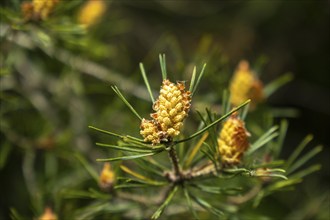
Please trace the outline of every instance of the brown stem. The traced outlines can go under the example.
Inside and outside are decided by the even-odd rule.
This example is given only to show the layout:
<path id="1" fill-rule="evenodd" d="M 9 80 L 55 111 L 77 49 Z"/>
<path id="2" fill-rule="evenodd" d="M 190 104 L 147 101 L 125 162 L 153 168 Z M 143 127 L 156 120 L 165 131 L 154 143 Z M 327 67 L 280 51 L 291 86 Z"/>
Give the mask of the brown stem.
<path id="1" fill-rule="evenodd" d="M 203 177 L 211 175 L 216 175 L 216 169 L 213 163 L 209 163 L 197 169 L 194 169 L 184 174 L 186 180 L 187 179 L 192 179 L 200 177 Z"/>
<path id="2" fill-rule="evenodd" d="M 175 174 L 176 178 L 181 179 L 182 175 L 180 166 L 179 165 L 179 160 L 176 153 L 175 148 L 174 150 L 173 146 L 170 146 L 169 149 L 168 154 L 172 163 L 174 172 L 174 176 Z"/>
<path id="3" fill-rule="evenodd" d="M 215 165 L 211 162 L 209 162 L 200 167 L 196 169 L 191 169 L 182 171 L 182 170 L 179 164 L 179 160 L 175 149 L 173 146 L 174 146 L 173 142 L 168 142 L 167 145 L 168 153 L 170 160 L 171 160 L 173 169 L 169 172 L 167 172 L 164 174 L 167 179 L 171 182 L 174 183 L 178 183 L 200 177 L 210 176 L 211 175 L 215 176 L 217 173 L 217 169 Z"/>
<path id="4" fill-rule="evenodd" d="M 200 167 L 193 169 L 184 170 L 182 171 L 178 165 L 176 170 L 174 165 L 174 170 L 165 173 L 165 176 L 170 182 L 175 183 L 192 180 L 193 179 L 201 177 L 214 176 L 218 175 L 217 174 L 217 170 L 214 165 L 214 164 L 210 162 Z M 177 161 L 178 163 L 178 160 L 174 160 Z"/>

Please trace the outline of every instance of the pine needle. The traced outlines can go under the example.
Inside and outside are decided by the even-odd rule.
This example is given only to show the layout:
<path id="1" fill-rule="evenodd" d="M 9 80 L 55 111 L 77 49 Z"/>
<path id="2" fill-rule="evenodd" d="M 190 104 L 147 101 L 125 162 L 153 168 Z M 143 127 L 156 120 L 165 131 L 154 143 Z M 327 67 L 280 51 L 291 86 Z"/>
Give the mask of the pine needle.
<path id="1" fill-rule="evenodd" d="M 189 166 L 197 153 L 201 147 L 204 141 L 205 141 L 209 134 L 208 132 L 204 133 L 203 135 L 196 145 L 194 146 L 192 151 L 189 156 L 187 160 L 186 159 L 185 167 L 189 167 Z"/>
<path id="2" fill-rule="evenodd" d="M 177 144 L 178 143 L 185 142 L 191 139 L 192 139 L 206 131 L 210 128 L 214 126 L 220 122 L 224 120 L 232 114 L 240 109 L 249 103 L 252 100 L 248 100 L 244 102 L 244 103 L 233 109 L 229 112 L 218 119 L 214 121 L 213 122 L 202 129 L 196 132 L 187 138 L 174 142 Z"/>
<path id="3" fill-rule="evenodd" d="M 151 219 L 158 219 L 164 210 L 168 205 L 171 201 L 178 189 L 178 186 L 174 186 L 173 188 L 163 203 L 156 211 L 152 216 Z"/>
<path id="4" fill-rule="evenodd" d="M 113 90 L 118 96 L 127 106 L 138 118 L 140 120 L 142 120 L 142 118 L 137 112 L 134 108 L 127 100 L 122 94 L 119 89 L 115 86 L 111 86 L 111 87 Z"/>
<path id="5" fill-rule="evenodd" d="M 155 99 L 154 99 L 152 91 L 147 77 L 146 74 L 144 67 L 142 63 L 140 63 L 140 68 L 142 76 L 148 91 L 152 102 L 153 104 L 155 101 Z"/>
<path id="6" fill-rule="evenodd" d="M 159 54 L 159 58 L 161 69 L 162 75 L 162 79 L 165 80 L 167 79 L 166 64 L 166 59 L 165 54 L 161 55 L 163 54 Z"/>

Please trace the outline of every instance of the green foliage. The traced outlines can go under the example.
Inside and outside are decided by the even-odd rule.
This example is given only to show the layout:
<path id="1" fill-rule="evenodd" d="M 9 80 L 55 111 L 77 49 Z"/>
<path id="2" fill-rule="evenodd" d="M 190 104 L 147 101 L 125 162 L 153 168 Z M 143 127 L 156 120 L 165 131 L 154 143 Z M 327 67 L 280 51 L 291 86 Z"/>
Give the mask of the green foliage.
<path id="1" fill-rule="evenodd" d="M 290 130 L 288 118 L 298 116 L 297 110 L 290 108 L 271 108 L 267 100 L 251 112 L 249 99 L 235 107 L 230 104 L 231 95 L 228 90 L 230 75 L 234 70 L 233 65 L 216 38 L 207 34 L 200 37 L 194 48 L 186 52 L 187 45 L 171 32 L 163 34 L 157 39 L 150 36 L 151 51 L 143 52 L 138 47 L 141 39 L 134 35 L 134 19 L 126 10 L 131 10 L 135 3 L 122 3 L 105 1 L 108 11 L 99 22 L 87 27 L 78 22 L 79 11 L 86 1 L 61 1 L 47 19 L 26 20 L 20 10 L 22 1 L 1 2 L 0 59 L 0 138 L 1 142 L 0 153 L 1 186 L 4 207 L 0 211 L 0 219 L 38 219 L 49 206 L 60 219 L 175 219 L 179 218 L 210 219 L 237 219 L 250 216 L 261 219 L 265 216 L 260 207 L 270 201 L 277 201 L 284 191 L 288 198 L 292 190 L 300 186 L 306 176 L 320 170 L 322 165 L 311 162 L 322 152 L 322 145 L 308 150 L 313 138 L 310 134 L 296 147 L 290 146 L 290 155 L 286 157 Z M 138 133 L 142 116 L 150 113 L 161 79 L 171 79 L 185 82 L 192 99 L 192 107 L 181 134 L 172 140 L 155 145 L 145 142 Z M 222 163 L 218 145 L 219 133 L 227 119 L 237 112 L 251 134 L 249 148 L 240 164 L 228 167 Z M 267 83 L 264 88 L 265 97 L 269 98 L 294 77 L 289 72 Z M 108 188 L 102 185 L 102 165 L 110 161 L 115 178 Z M 258 75 L 265 70 L 265 64 L 273 61 L 262 55 L 251 65 Z M 168 2 L 152 1 L 157 5 L 175 10 Z M 313 200 L 327 201 L 327 196 L 319 196 Z M 303 212 L 291 214 L 304 218 Z M 160 68 L 156 67 L 159 58 Z M 197 68 L 195 64 L 204 64 Z"/>
<path id="2" fill-rule="evenodd" d="M 151 185 L 156 186 L 162 186 L 168 188 L 161 204 L 151 217 L 152 219 L 156 219 L 160 217 L 166 207 L 170 205 L 172 200 L 178 189 L 183 190 L 186 202 L 189 209 L 193 216 L 198 219 L 198 215 L 194 210 L 193 205 L 198 205 L 216 216 L 221 217 L 232 215 L 238 211 L 240 207 L 234 206 L 227 206 L 230 204 L 221 204 L 227 207 L 222 210 L 218 208 L 202 198 L 201 194 L 191 191 L 192 186 L 200 191 L 212 194 L 217 194 L 232 195 L 231 200 L 236 201 L 237 196 L 237 205 L 251 200 L 255 208 L 263 198 L 276 192 L 300 183 L 302 177 L 319 169 L 321 165 L 315 165 L 302 171 L 295 176 L 290 178 L 289 174 L 297 169 L 315 155 L 320 152 L 321 148 L 317 147 L 294 163 L 293 163 L 306 145 L 311 139 L 310 135 L 300 144 L 290 157 L 287 162 L 281 160 L 257 163 L 253 162 L 253 165 L 245 164 L 246 168 L 242 167 L 236 167 L 228 168 L 221 166 L 217 144 L 217 129 L 212 129 L 218 124 L 222 122 L 231 115 L 237 111 L 242 110 L 240 115 L 245 118 L 248 111 L 248 101 L 229 111 L 229 107 L 225 107 L 221 117 L 207 109 L 205 114 L 198 112 L 204 126 L 194 133 L 186 138 L 161 143 L 157 145 L 146 143 L 134 137 L 124 138 L 125 136 L 95 128 L 91 126 L 89 127 L 101 132 L 114 136 L 123 140 L 116 145 L 95 143 L 96 145 L 113 149 L 117 151 L 122 151 L 125 155 L 118 157 L 113 157 L 106 159 L 98 159 L 97 161 L 136 160 L 136 165 L 140 167 L 141 173 L 131 170 L 123 165 L 122 169 L 127 173 L 139 179 L 133 179 L 120 177 L 124 182 L 117 185 L 115 189 L 122 189 L 147 187 Z M 287 125 L 286 121 L 282 121 L 280 127 L 276 125 L 271 127 L 252 143 L 245 155 L 247 161 L 254 157 L 255 153 L 262 152 L 261 147 L 271 146 L 275 149 L 271 152 L 275 159 L 279 155 L 287 129 Z M 259 182 L 252 190 L 257 189 L 251 197 L 249 192 L 246 193 L 247 200 L 238 198 L 242 192 L 242 188 L 227 188 L 203 185 L 197 182 L 209 179 L 215 179 L 215 181 L 222 179 L 231 179 L 240 178 L 260 178 Z M 167 151 L 172 165 L 172 171 L 165 167 L 154 166 L 155 164 L 146 158 L 161 153 Z M 193 147 L 189 147 L 190 140 L 202 134 L 207 131 Z M 164 56 L 160 56 L 162 71 L 164 77 L 165 65 Z M 151 91 L 146 74 L 142 73 L 147 89 Z M 180 158 L 176 154 L 176 148 L 185 148 Z M 196 75 L 196 68 L 194 68 L 192 75 L 191 83 L 194 84 Z M 230 106 L 228 95 L 224 97 L 224 106 Z M 139 158 L 143 158 L 146 163 L 142 165 L 138 162 Z M 132 105 L 126 104 L 132 112 L 136 112 Z M 198 162 L 191 165 L 194 157 L 199 158 Z M 163 178 L 163 182 L 159 182 L 154 174 L 157 174 L 158 178 Z M 248 189 L 246 184 L 242 184 L 243 188 Z M 142 63 L 140 65 L 142 72 L 144 72 Z M 126 152 L 135 152 L 134 156 Z M 126 103 L 126 99 L 119 96 Z M 175 146 L 182 144 L 186 146 Z M 181 167 L 188 169 L 184 171 Z M 193 86 L 189 87 L 192 88 L 197 89 Z M 161 172 L 156 170 L 161 169 Z"/>

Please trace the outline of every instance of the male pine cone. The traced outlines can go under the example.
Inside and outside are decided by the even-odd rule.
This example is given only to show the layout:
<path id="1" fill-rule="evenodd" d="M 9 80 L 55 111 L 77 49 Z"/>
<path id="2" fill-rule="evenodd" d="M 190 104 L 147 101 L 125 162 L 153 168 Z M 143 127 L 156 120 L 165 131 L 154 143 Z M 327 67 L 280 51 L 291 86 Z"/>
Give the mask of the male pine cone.
<path id="1" fill-rule="evenodd" d="M 152 142 L 152 144 L 157 144 L 163 141 L 170 141 L 176 136 L 180 134 L 180 131 L 183 125 L 183 121 L 187 116 L 190 109 L 191 104 L 191 94 L 189 91 L 185 91 L 185 87 L 182 82 L 178 82 L 175 84 L 166 79 L 163 81 L 158 99 L 155 102 L 153 106 L 154 113 L 151 114 L 152 120 L 142 119 L 140 134 L 144 137 L 144 141 L 148 142 Z"/>
<path id="2" fill-rule="evenodd" d="M 243 59 L 239 64 L 237 69 L 232 79 L 229 87 L 231 95 L 231 99 L 230 101 L 232 105 L 237 106 L 242 103 L 248 99 L 251 99 L 250 107 L 253 109 L 257 106 L 256 105 L 264 99 L 263 88 L 263 84 L 257 77 L 251 69 L 248 62 Z"/>
<path id="3" fill-rule="evenodd" d="M 116 176 L 112 168 L 110 163 L 109 162 L 105 162 L 102 170 L 99 176 L 99 186 L 100 186 L 102 190 L 106 191 L 110 191 L 112 188 L 114 184 L 116 177 Z"/>
<path id="4" fill-rule="evenodd" d="M 31 2 L 22 2 L 21 7 L 22 12 L 25 19 L 28 20 L 46 20 L 53 11 L 54 11 L 55 7 L 59 2 L 59 0 L 34 0 Z"/>
<path id="5" fill-rule="evenodd" d="M 221 157 L 222 163 L 226 166 L 234 165 L 239 164 L 244 153 L 249 147 L 249 143 L 248 138 L 250 135 L 246 129 L 243 121 L 237 117 L 237 113 L 234 113 L 224 124 L 217 141 L 218 141 L 218 147 Z"/>

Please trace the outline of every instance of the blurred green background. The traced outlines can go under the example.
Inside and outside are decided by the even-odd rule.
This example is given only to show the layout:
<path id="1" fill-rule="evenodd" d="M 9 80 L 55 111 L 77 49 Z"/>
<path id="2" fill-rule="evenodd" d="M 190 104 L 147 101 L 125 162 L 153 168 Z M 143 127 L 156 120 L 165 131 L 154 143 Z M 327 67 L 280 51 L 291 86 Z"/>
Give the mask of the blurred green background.
<path id="1" fill-rule="evenodd" d="M 48 198 L 55 198 L 63 186 L 81 187 L 90 185 L 80 165 L 71 155 L 77 152 L 86 156 L 97 170 L 102 166 L 94 161 L 108 153 L 94 147 L 94 142 L 103 137 L 87 129 L 88 124 L 126 134 L 138 135 L 139 123 L 114 94 L 109 85 L 116 85 L 120 88 L 139 111 L 147 115 L 151 108 L 139 69 L 139 63 L 143 62 L 154 90 L 158 90 L 161 80 L 158 58 L 159 53 L 166 53 L 169 77 L 174 80 L 189 80 L 193 65 L 200 67 L 207 62 L 206 74 L 196 94 L 196 103 L 208 103 L 215 106 L 221 103 L 222 92 L 228 85 L 229 80 L 240 59 L 247 59 L 258 73 L 265 84 L 288 72 L 292 72 L 295 78 L 269 98 L 266 103 L 273 109 L 283 108 L 288 109 L 288 114 L 278 113 L 289 119 L 289 126 L 283 156 L 287 157 L 302 138 L 311 133 L 315 137 L 310 147 L 317 144 L 325 145 L 323 152 L 311 161 L 322 163 L 322 170 L 309 176 L 294 191 L 282 193 L 261 205 L 258 211 L 269 217 L 279 216 L 286 219 L 313 219 L 321 209 L 329 218 L 329 165 L 330 98 L 329 25 L 330 1 L 174 1 L 167 0 L 139 1 L 104 1 L 106 10 L 98 22 L 85 29 L 78 24 L 79 11 L 86 1 L 74 0 L 61 1 L 58 8 L 50 18 L 42 24 L 25 24 L 19 21 L 21 0 L 6 0 L 0 2 L 2 10 L 11 10 L 1 14 L 1 158 L 1 199 L 0 219 L 7 219 L 10 213 L 9 208 L 14 207 L 25 216 L 35 216 L 42 211 L 43 205 L 57 203 Z M 77 186 L 69 179 L 74 175 L 81 180 Z M 73 201 L 71 207 L 85 205 Z M 70 206 L 64 206 L 63 210 L 70 210 Z M 269 214 L 275 210 L 278 214 Z M 26 38 L 20 34 L 27 34 Z"/>

